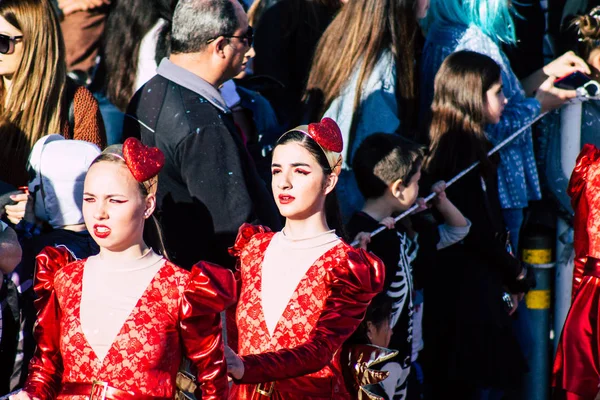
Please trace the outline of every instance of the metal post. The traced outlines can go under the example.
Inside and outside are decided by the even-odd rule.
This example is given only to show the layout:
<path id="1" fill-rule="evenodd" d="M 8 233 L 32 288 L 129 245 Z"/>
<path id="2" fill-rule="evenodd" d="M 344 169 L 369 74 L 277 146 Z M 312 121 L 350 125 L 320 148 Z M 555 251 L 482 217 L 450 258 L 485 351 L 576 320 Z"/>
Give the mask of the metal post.
<path id="1" fill-rule="evenodd" d="M 572 229 L 567 222 L 559 218 L 557 225 L 557 256 L 555 286 L 554 324 L 553 328 L 555 351 L 562 331 L 563 326 L 571 304 L 571 299 L 573 264 L 572 248 L 573 238 Z M 561 166 L 565 176 L 570 177 L 576 162 L 577 157 L 581 149 L 581 134 L 582 102 L 576 102 L 564 106 L 561 110 Z"/>
<path id="2" fill-rule="evenodd" d="M 526 399 L 531 400 L 548 400 L 550 396 L 550 376 L 551 356 L 550 329 L 551 287 L 553 276 L 552 249 L 554 245 L 554 239 L 552 233 L 540 226 L 533 226 L 526 230 L 522 239 L 522 259 L 534 269 L 537 284 L 535 288 L 526 295 L 526 302 L 528 310 L 533 340 L 531 344 L 529 360 L 530 373 L 527 375 L 525 387 Z"/>

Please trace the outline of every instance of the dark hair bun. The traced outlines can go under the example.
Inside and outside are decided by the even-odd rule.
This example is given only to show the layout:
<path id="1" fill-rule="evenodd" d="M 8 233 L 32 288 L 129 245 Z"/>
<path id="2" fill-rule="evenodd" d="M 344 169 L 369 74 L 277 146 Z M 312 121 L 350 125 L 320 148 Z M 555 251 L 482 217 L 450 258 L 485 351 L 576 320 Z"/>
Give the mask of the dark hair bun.
<path id="1" fill-rule="evenodd" d="M 579 32 L 580 38 L 584 40 L 587 39 L 596 40 L 600 38 L 600 7 L 596 7 L 588 13 L 584 15 L 579 16 L 574 19 L 574 24 L 579 27 Z"/>

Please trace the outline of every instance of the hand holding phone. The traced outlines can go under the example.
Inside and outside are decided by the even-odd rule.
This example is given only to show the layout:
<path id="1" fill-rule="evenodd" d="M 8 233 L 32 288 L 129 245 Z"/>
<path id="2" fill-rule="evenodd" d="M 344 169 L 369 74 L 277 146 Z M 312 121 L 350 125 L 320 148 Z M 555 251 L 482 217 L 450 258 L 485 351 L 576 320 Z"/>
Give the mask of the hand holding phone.
<path id="1" fill-rule="evenodd" d="M 574 72 L 560 78 L 557 78 L 554 82 L 554 86 L 561 89 L 572 90 L 582 87 L 593 79 L 579 71 Z"/>

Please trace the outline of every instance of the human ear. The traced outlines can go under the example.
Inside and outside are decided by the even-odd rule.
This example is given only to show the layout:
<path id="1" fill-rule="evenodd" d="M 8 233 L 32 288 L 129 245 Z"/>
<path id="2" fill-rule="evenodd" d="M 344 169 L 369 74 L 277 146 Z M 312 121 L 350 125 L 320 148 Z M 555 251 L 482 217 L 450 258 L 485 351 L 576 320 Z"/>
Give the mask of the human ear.
<path id="1" fill-rule="evenodd" d="M 374 325 L 371 321 L 367 321 L 366 324 L 366 333 L 369 340 L 372 341 L 373 337 L 373 336 L 375 333 L 376 329 Z"/>
<path id="2" fill-rule="evenodd" d="M 221 58 L 226 58 L 225 49 L 225 48 L 229 43 L 229 39 L 226 38 L 222 36 L 221 36 L 214 40 L 214 51 L 217 56 Z"/>
<path id="3" fill-rule="evenodd" d="M 398 179 L 387 186 L 389 187 L 389 188 L 393 196 L 399 199 L 401 199 L 403 194 L 403 192 L 406 187 L 403 183 L 402 179 Z"/>
<path id="4" fill-rule="evenodd" d="M 326 195 L 332 192 L 335 187 L 337 183 L 339 178 L 337 174 L 333 173 L 332 173 L 327 176 L 324 189 L 324 194 Z"/>
<path id="5" fill-rule="evenodd" d="M 148 218 L 152 215 L 156 208 L 156 195 L 154 194 L 150 194 L 146 197 L 145 204 L 144 219 Z"/>

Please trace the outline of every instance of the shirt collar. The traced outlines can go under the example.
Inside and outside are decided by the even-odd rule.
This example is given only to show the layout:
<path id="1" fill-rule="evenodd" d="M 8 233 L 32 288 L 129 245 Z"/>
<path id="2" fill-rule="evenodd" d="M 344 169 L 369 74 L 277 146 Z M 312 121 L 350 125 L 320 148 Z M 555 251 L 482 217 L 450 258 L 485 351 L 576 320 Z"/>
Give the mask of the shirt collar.
<path id="1" fill-rule="evenodd" d="M 224 113 L 229 113 L 230 111 L 219 91 L 209 83 L 197 75 L 188 70 L 177 65 L 172 62 L 167 58 L 163 58 L 157 70 L 157 73 L 167 79 L 175 83 L 199 94 Z"/>

